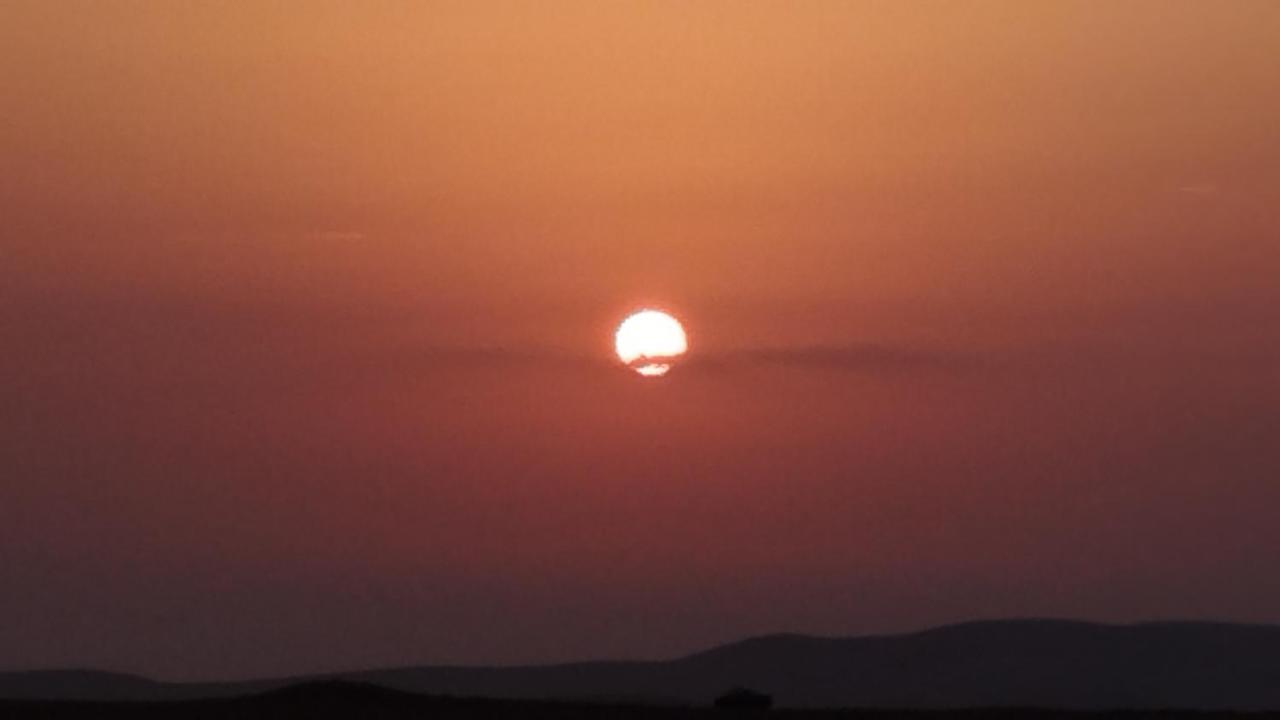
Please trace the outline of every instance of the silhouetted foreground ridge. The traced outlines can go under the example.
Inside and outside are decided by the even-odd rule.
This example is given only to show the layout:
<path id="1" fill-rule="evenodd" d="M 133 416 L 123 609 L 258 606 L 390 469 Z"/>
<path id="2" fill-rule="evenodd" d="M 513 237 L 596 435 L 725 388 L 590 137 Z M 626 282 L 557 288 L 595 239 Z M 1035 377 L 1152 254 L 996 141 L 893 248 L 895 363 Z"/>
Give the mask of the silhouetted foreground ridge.
<path id="1" fill-rule="evenodd" d="M 681 705 L 707 707 L 729 687 L 748 687 L 771 695 L 779 708 L 1005 708 L 1030 707 L 1085 710 L 1137 709 L 1280 710 L 1280 627 L 1208 623 L 1157 623 L 1121 626 L 1047 620 L 973 622 L 904 635 L 834 638 L 781 635 L 746 640 L 675 660 L 659 662 L 597 662 L 547 666 L 485 668 L 463 667 L 420 667 L 350 673 L 339 677 L 282 679 L 220 684 L 168 684 L 135 677 L 82 672 L 0 673 L 0 697 L 148 701 L 227 697 L 279 690 L 303 681 L 341 679 L 363 685 L 341 687 L 344 694 L 359 692 L 352 687 L 458 697 L 575 701 L 600 710 L 605 705 L 647 703 L 674 714 Z M 325 686 L 306 685 L 307 698 Z M 445 701 L 412 697 L 414 703 Z"/>

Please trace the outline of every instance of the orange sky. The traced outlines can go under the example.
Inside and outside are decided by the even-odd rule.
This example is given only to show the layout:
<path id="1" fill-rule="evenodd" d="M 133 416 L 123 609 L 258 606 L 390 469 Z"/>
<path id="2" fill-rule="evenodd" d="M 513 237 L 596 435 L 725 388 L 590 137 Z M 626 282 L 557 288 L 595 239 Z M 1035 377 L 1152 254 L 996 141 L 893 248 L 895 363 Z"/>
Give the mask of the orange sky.
<path id="1" fill-rule="evenodd" d="M 755 631 L 871 631 L 994 613 L 1131 617 L 1204 615 L 1279 620 L 1280 586 L 1251 572 L 1280 535 L 1263 527 L 1277 502 L 1280 342 L 1280 4 L 1268 0 L 1087 2 L 209 3 L 15 1 L 0 6 L 0 358 L 10 397 L 1 413 L 0 537 L 26 590 L 0 599 L 0 613 L 45 612 L 0 654 L 3 666 L 81 662 L 202 677 L 419 660 L 490 661 L 671 653 Z M 639 387 L 609 364 L 610 330 L 627 310 L 643 302 L 673 309 L 689 327 L 696 358 L 662 387 Z M 314 628 L 371 603 L 388 620 L 360 619 L 350 639 Z M 308 618 L 271 625 L 301 590 L 329 589 Z M 179 650 L 194 638 L 229 638 L 205 659 L 185 659 Z M 251 652 L 266 626 L 297 651 Z M 199 598 L 240 589 L 244 608 L 209 608 Z M 161 599 L 135 588 L 168 578 L 179 599 Z M 99 604 L 76 599 L 96 584 L 107 587 Z M 58 627 L 92 625 L 79 640 Z"/>
<path id="2" fill-rule="evenodd" d="M 251 289 L 309 300 L 321 292 L 340 302 L 390 301 L 410 307 L 441 301 L 504 307 L 588 302 L 611 308 L 647 296 L 692 304 L 858 305 L 857 323 L 876 333 L 903 333 L 878 308 L 964 304 L 981 313 L 1009 314 L 1011 305 L 1047 311 L 1088 303 L 1125 304 L 1271 292 L 1280 155 L 1274 124 L 1280 113 L 1280 10 L 1266 2 L 1134 2 L 1106 8 L 1086 3 L 855 4 L 655 3 L 637 7 L 588 3 L 294 4 L 9 3 L 3 31 L 6 120 L 0 136 L 7 171 L 3 199 L 19 252 L 6 269 L 44 281 L 88 282 L 215 295 Z M 818 334 L 798 308 L 785 320 Z"/>

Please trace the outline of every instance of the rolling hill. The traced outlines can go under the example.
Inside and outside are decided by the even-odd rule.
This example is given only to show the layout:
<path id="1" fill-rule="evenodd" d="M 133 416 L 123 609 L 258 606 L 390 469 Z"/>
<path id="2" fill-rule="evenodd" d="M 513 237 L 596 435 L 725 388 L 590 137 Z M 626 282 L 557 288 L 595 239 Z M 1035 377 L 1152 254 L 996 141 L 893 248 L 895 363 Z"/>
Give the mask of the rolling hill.
<path id="1" fill-rule="evenodd" d="M 598 662 L 522 667 L 416 667 L 365 671 L 321 678 L 296 678 L 213 684 L 158 683 L 143 678 L 79 671 L 0 674 L 0 697 L 14 698 L 170 700 L 258 693 L 309 680 L 340 679 L 417 693 L 473 697 L 703 705 L 731 686 L 744 685 L 774 694 L 780 706 L 909 708 L 1028 707 L 1091 710 L 1114 709 L 1280 710 L 1280 626 L 1190 622 L 1109 625 L 1057 620 L 1014 620 L 965 623 L 910 634 L 840 638 L 782 635 L 753 638 L 674 660 L 649 662 Z"/>

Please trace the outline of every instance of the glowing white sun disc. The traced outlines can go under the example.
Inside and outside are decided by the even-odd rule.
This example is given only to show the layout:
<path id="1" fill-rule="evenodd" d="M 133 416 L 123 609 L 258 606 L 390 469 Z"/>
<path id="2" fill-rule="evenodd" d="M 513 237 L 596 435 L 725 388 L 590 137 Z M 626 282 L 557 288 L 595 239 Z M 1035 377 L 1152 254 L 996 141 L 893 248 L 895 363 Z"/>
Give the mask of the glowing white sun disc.
<path id="1" fill-rule="evenodd" d="M 628 317 L 618 328 L 615 337 L 615 349 L 620 360 L 644 377 L 659 377 L 667 373 L 675 360 L 688 351 L 687 335 L 678 320 L 666 313 L 655 310 L 641 310 Z"/>

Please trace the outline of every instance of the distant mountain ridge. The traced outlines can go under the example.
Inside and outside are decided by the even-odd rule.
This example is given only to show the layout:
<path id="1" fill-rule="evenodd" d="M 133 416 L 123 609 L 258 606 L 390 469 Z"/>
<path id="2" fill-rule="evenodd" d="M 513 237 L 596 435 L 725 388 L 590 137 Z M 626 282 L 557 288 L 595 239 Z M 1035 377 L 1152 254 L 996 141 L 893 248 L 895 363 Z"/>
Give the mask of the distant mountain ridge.
<path id="1" fill-rule="evenodd" d="M 773 694 L 780 706 L 950 709 L 970 707 L 1029 707 L 1090 710 L 1119 709 L 1280 710 L 1280 626 L 1201 622 L 1163 622 L 1117 625 L 1058 620 L 1007 620 L 962 623 L 909 634 L 830 638 L 796 635 L 754 637 L 669 661 L 589 662 L 541 666 L 491 667 L 410 667 L 307 677 L 227 683 L 162 683 L 135 676 L 83 671 L 0 673 L 0 698 L 156 700 L 216 697 L 264 692 L 300 682 L 338 678 L 416 693 L 477 697 L 602 701 L 619 700 L 704 705 L 731 686 L 745 686 Z"/>

